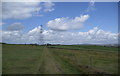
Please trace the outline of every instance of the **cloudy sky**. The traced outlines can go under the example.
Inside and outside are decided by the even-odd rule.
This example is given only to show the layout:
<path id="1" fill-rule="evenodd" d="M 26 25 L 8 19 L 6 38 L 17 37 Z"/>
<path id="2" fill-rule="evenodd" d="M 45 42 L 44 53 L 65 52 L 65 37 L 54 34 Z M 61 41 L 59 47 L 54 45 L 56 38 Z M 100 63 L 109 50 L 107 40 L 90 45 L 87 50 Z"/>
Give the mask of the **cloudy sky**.
<path id="1" fill-rule="evenodd" d="M 0 31 L 2 34 L 2 42 L 9 43 L 21 44 L 30 43 L 38 43 L 40 39 L 39 40 L 40 36 L 43 36 L 44 43 L 64 44 L 106 44 L 117 43 L 118 39 L 118 6 L 117 2 L 94 2 L 94 0 L 89 1 L 91 2 L 3 2 L 1 7 L 2 9 L 1 15 L 0 13 L 0 18 L 2 18 L 2 22 L 0 22 L 0 26 L 2 26 L 2 30 L 0 30 Z M 42 35 L 39 33 L 41 28 L 40 25 L 42 24 L 43 26 L 43 30 L 44 28 Z"/>

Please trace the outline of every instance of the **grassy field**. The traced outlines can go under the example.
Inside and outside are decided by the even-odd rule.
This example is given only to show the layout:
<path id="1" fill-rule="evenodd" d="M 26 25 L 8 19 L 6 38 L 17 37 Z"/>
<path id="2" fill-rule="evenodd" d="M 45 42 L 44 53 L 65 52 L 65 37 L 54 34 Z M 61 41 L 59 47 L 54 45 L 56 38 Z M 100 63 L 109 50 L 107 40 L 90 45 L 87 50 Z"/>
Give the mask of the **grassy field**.
<path id="1" fill-rule="evenodd" d="M 3 63 L 2 72 L 4 74 L 94 74 L 101 73 L 114 74 L 118 73 L 118 49 L 114 47 L 108 47 L 89 45 L 69 45 L 51 46 L 41 46 L 23 45 L 3 44 L 2 49 L 2 53 L 3 57 L 2 59 Z"/>
<path id="2" fill-rule="evenodd" d="M 80 50 L 94 50 L 97 51 L 95 50 L 100 51 L 118 51 L 118 48 L 114 47 L 101 46 L 93 45 L 52 45 L 48 47 L 62 48 L 67 49 Z"/>
<path id="3" fill-rule="evenodd" d="M 2 73 L 2 44 L 0 44 L 0 76 Z"/>

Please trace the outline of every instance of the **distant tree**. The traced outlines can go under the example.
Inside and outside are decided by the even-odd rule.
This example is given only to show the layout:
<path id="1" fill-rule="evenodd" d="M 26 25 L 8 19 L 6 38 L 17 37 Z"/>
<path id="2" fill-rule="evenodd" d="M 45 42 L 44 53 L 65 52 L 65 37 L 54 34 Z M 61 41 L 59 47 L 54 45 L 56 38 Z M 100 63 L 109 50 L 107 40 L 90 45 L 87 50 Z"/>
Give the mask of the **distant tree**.
<path id="1" fill-rule="evenodd" d="M 6 43 L 1 43 L 4 44 L 8 44 Z"/>
<path id="2" fill-rule="evenodd" d="M 48 46 L 52 44 L 47 43 L 46 45 Z"/>

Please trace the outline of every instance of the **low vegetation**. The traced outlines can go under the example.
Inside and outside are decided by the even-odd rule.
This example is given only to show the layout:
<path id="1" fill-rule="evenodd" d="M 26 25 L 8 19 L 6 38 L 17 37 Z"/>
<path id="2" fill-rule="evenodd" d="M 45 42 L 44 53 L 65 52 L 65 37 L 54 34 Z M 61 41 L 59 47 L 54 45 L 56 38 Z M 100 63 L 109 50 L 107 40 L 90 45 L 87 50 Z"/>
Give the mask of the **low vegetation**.
<path id="1" fill-rule="evenodd" d="M 53 45 L 46 46 L 30 45 L 19 45 L 7 44 L 3 44 L 2 52 L 3 58 L 3 66 L 2 70 L 3 74 L 114 74 L 118 73 L 118 52 L 116 47 L 109 47 L 90 45 Z"/>

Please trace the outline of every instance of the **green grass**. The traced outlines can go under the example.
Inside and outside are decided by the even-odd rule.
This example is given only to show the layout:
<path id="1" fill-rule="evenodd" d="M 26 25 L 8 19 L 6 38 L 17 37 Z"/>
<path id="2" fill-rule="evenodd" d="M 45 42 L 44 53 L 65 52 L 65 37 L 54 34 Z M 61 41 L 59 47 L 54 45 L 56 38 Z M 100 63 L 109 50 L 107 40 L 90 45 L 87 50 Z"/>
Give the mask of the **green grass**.
<path id="1" fill-rule="evenodd" d="M 118 56 L 117 52 L 111 53 L 113 52 L 109 52 L 105 51 L 107 52 L 93 51 L 88 51 L 72 50 L 55 49 L 57 50 L 54 49 L 56 48 L 52 49 L 52 48 L 48 50 L 50 50 L 55 54 L 53 55 L 57 55 L 55 56 L 60 58 L 58 59 L 62 58 L 62 60 L 65 60 L 69 63 L 76 66 L 77 67 L 81 66 L 80 67 L 80 68 L 77 68 L 80 70 L 86 73 L 86 72 L 92 74 L 93 74 L 97 71 L 104 72 L 112 74 L 115 73 L 119 73 L 117 72 L 118 70 Z M 91 69 L 89 70 L 88 70 L 85 68 L 83 67 L 87 67 L 85 66 L 92 67 L 93 69 L 91 73 Z M 83 69 L 80 69 L 81 67 Z"/>
<path id="2" fill-rule="evenodd" d="M 2 73 L 5 74 L 91 74 L 102 73 L 102 72 L 110 74 L 116 74 L 118 70 L 118 53 L 116 48 L 112 47 L 93 46 L 91 44 L 90 46 L 86 45 L 69 45 L 51 46 L 48 47 L 57 47 L 55 48 L 49 48 L 45 46 L 41 46 L 23 45 L 17 45 L 9 44 L 5 44 L 2 46 L 3 64 Z M 61 48 L 63 49 L 58 49 Z M 108 52 L 111 51 L 113 52 Z"/>
<path id="3" fill-rule="evenodd" d="M 37 72 L 39 63 L 40 63 L 40 57 L 42 53 L 43 49 L 43 47 L 40 47 L 28 45 L 3 45 L 3 52 L 2 50 L 3 54 L 3 59 L 2 57 L 3 61 L 3 66 L 2 64 L 3 68 L 3 75 L 4 73 L 9 74 L 22 74 L 20 73 L 25 74 L 30 74 L 28 73 L 35 74 Z"/>
<path id="4" fill-rule="evenodd" d="M 2 44 L 0 44 L 0 76 L 2 73 Z"/>
<path id="5" fill-rule="evenodd" d="M 107 47 L 94 45 L 52 45 L 48 47 L 52 47 L 61 48 L 67 49 L 71 49 L 84 50 L 97 50 L 100 51 L 98 50 L 109 51 L 118 51 L 118 48 L 116 47 Z"/>

